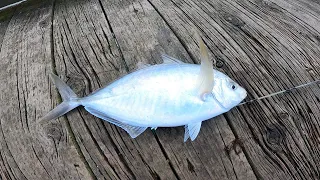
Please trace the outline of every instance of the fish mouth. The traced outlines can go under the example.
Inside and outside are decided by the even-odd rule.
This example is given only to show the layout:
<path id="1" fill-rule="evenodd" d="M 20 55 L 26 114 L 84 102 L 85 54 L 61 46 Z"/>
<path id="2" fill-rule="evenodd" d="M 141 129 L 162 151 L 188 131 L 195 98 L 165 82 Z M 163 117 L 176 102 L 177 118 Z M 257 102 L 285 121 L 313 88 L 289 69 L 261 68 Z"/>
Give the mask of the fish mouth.
<path id="1" fill-rule="evenodd" d="M 242 100 L 239 102 L 239 105 L 245 104 L 246 102 L 245 97 L 246 99 L 247 93 L 245 90 L 243 93 L 242 92 L 240 96 Z"/>
<path id="2" fill-rule="evenodd" d="M 240 96 L 242 99 L 242 100 L 246 98 L 247 94 L 248 93 L 244 90 L 243 90 Z"/>

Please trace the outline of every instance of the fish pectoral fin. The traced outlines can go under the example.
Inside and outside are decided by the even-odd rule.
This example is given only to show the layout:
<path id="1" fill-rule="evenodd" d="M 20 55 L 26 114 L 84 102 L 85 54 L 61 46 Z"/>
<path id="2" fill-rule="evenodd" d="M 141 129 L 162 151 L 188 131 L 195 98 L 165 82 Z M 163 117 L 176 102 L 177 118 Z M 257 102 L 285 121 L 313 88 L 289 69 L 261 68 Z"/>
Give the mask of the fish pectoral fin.
<path id="1" fill-rule="evenodd" d="M 177 59 L 165 54 L 162 54 L 161 56 L 163 60 L 163 64 L 184 64 L 184 62 L 181 62 L 183 61 Z"/>
<path id="2" fill-rule="evenodd" d="M 133 138 L 135 138 L 145 131 L 147 128 L 148 127 L 131 126 L 133 125 L 126 124 L 122 122 L 111 118 L 107 115 L 106 114 L 95 109 L 90 107 L 85 107 L 86 110 L 90 113 L 97 117 L 98 117 L 115 125 L 122 128 L 123 129 Z"/>
<path id="3" fill-rule="evenodd" d="M 191 123 L 187 125 L 185 125 L 185 129 L 184 142 L 186 142 L 188 138 L 190 138 L 192 142 L 195 139 L 199 133 L 201 128 L 201 123 L 203 122 L 199 122 L 195 123 Z"/>
<path id="4" fill-rule="evenodd" d="M 204 95 L 206 93 L 211 93 L 214 83 L 214 76 L 213 65 L 209 59 L 208 51 L 203 41 L 197 32 L 195 35 L 197 39 L 199 44 L 201 60 L 200 71 L 198 78 L 198 94 L 200 97 Z"/>

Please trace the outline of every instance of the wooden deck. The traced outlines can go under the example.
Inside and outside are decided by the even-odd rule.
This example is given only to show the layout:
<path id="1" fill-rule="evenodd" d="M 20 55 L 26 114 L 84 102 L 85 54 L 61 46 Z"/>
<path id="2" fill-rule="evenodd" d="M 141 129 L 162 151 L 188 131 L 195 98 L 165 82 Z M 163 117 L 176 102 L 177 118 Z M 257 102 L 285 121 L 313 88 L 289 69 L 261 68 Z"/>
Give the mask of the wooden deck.
<path id="1" fill-rule="evenodd" d="M 159 128 L 154 132 L 149 129 L 136 139 L 131 139 L 125 131 L 91 115 L 81 107 L 56 120 L 40 125 L 37 120 L 62 101 L 54 86 L 50 81 L 48 75 L 52 72 L 57 74 L 72 87 L 79 96 L 84 96 L 122 76 L 135 70 L 138 62 L 155 64 L 162 62 L 160 55 L 164 53 L 191 63 L 199 63 L 199 51 L 191 29 L 197 28 L 209 49 L 211 59 L 216 61 L 217 69 L 226 73 L 246 88 L 250 99 L 312 81 L 320 78 L 320 1 L 310 0 L 129 0 L 38 0 L 28 2 L 0 13 L 0 142 L 0 179 L 113 179 L 241 179 L 245 180 L 258 179 L 320 179 L 320 85 L 313 85 L 288 93 L 234 108 L 229 112 L 203 123 L 200 133 L 195 141 L 183 143 L 184 127 L 170 128 Z"/>

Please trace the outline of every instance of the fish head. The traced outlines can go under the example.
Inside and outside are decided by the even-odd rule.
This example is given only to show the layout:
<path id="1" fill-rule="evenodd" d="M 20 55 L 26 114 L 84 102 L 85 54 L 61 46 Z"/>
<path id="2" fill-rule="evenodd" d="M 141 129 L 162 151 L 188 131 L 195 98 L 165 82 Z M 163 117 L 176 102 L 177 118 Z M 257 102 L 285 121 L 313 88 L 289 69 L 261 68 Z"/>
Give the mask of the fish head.
<path id="1" fill-rule="evenodd" d="M 212 93 L 214 97 L 220 104 L 222 106 L 227 109 L 230 109 L 235 106 L 239 104 L 247 95 L 247 94 L 246 90 L 230 78 L 227 76 L 223 74 L 222 76 L 215 78 L 214 85 L 212 92 Z"/>

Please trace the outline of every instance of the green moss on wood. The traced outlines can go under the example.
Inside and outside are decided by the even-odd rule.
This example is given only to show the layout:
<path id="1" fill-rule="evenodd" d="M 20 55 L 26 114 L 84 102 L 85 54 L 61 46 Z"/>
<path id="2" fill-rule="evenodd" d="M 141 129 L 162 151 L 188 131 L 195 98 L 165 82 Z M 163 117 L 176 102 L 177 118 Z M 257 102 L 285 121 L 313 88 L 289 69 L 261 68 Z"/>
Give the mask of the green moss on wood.
<path id="1" fill-rule="evenodd" d="M 15 11 L 15 7 L 11 7 L 13 8 L 10 8 L 0 11 L 0 22 L 3 22 L 8 20 L 11 19 L 12 16 Z"/>

